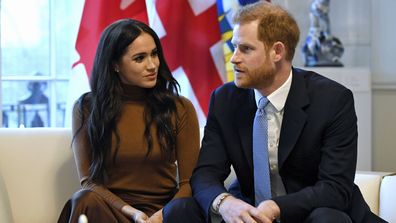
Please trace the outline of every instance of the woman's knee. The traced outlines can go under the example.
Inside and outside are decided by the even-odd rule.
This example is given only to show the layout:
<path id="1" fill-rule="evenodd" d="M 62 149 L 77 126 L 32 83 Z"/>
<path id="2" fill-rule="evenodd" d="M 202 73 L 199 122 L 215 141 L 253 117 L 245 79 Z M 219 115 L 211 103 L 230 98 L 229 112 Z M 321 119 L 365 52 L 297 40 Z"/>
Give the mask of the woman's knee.
<path id="1" fill-rule="evenodd" d="M 97 205 L 100 198 L 96 193 L 90 190 L 84 189 L 82 189 L 74 193 L 70 200 L 71 200 L 72 206 L 93 206 Z"/>

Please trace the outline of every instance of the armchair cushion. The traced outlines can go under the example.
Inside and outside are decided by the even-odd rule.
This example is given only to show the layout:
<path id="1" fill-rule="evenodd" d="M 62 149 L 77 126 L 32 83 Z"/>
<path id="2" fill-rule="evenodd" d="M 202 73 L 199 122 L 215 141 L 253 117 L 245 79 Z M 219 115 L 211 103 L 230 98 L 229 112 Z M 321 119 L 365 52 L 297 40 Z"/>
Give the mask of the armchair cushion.
<path id="1" fill-rule="evenodd" d="M 394 176 L 385 176 L 382 181 L 381 184 L 380 196 L 379 205 L 379 215 L 383 218 L 390 222 L 396 222 L 396 204 L 395 206 L 396 198 L 396 175 L 392 175 Z"/>

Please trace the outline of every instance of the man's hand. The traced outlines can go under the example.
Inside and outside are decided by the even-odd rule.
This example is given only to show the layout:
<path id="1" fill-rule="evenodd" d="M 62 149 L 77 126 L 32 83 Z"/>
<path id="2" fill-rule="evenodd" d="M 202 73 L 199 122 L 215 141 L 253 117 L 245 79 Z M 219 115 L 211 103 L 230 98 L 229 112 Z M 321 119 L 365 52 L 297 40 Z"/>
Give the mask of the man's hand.
<path id="1" fill-rule="evenodd" d="M 261 214 L 262 214 L 268 218 L 272 220 L 271 221 L 275 220 L 275 219 L 280 217 L 280 209 L 278 205 L 272 200 L 266 200 L 262 202 L 261 202 L 257 208 Z"/>
<path id="2" fill-rule="evenodd" d="M 226 223 L 271 223 L 273 218 L 268 218 L 265 214 L 261 213 L 258 209 L 243 201 L 234 197 L 230 196 L 225 198 L 221 205 L 220 204 L 219 212 Z"/>

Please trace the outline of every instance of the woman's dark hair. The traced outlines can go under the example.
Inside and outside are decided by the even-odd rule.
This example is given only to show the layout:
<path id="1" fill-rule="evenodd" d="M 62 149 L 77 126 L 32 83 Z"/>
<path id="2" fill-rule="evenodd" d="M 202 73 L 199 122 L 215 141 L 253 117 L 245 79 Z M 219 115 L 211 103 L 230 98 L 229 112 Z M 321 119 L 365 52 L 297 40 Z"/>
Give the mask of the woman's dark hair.
<path id="1" fill-rule="evenodd" d="M 172 76 L 170 69 L 166 63 L 160 41 L 157 35 L 150 27 L 143 23 L 132 19 L 124 19 L 115 22 L 110 25 L 103 31 L 97 48 L 90 79 L 91 93 L 84 99 L 87 94 L 82 96 L 79 101 L 80 110 L 82 115 L 82 125 L 75 135 L 79 133 L 85 122 L 84 114 L 87 114 L 88 118 L 86 122 L 86 126 L 88 134 L 88 139 L 92 149 L 90 172 L 89 179 L 99 183 L 103 183 L 106 170 L 105 168 L 106 158 L 110 153 L 112 145 L 112 135 L 114 132 L 116 139 L 116 151 L 118 151 L 120 139 L 116 125 L 121 112 L 122 102 L 121 98 L 122 90 L 121 80 L 119 76 L 115 71 L 115 65 L 127 51 L 127 47 L 142 33 L 146 33 L 153 37 L 157 50 L 160 63 L 155 87 L 147 89 L 148 93 L 145 104 L 144 117 L 145 127 L 144 136 L 148 146 L 147 157 L 152 150 L 153 138 L 150 130 L 153 123 L 157 128 L 157 136 L 161 151 L 165 158 L 170 159 L 171 151 L 175 150 L 176 144 L 176 135 L 174 123 L 172 121 L 172 115 L 176 113 L 176 103 L 179 86 L 177 82 Z M 88 113 L 84 113 L 84 106 L 88 106 Z M 117 152 L 116 152 L 113 158 L 114 163 Z"/>

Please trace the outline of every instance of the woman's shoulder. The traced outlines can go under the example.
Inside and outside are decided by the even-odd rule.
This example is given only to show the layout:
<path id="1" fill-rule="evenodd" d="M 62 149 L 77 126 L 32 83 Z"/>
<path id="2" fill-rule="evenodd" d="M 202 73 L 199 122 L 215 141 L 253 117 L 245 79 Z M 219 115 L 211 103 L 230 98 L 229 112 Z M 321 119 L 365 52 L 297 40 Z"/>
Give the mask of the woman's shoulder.
<path id="1" fill-rule="evenodd" d="M 183 129 L 187 126 L 189 127 L 187 128 L 193 129 L 196 127 L 198 130 L 198 122 L 197 113 L 195 109 L 194 105 L 190 100 L 185 97 L 181 96 L 178 96 L 178 98 L 176 101 L 177 112 L 176 113 L 176 117 L 177 123 L 176 121 L 177 130 L 180 131 Z"/>
<path id="2" fill-rule="evenodd" d="M 178 110 L 182 109 L 183 110 L 189 110 L 194 109 L 194 107 L 191 101 L 187 98 L 183 96 L 178 96 L 176 101 L 176 105 Z"/>
<path id="3" fill-rule="evenodd" d="M 91 105 L 92 101 L 92 94 L 91 92 L 87 92 L 83 94 L 75 101 L 73 108 L 73 113 L 81 113 L 82 110 L 86 111 L 84 112 L 88 111 Z"/>

